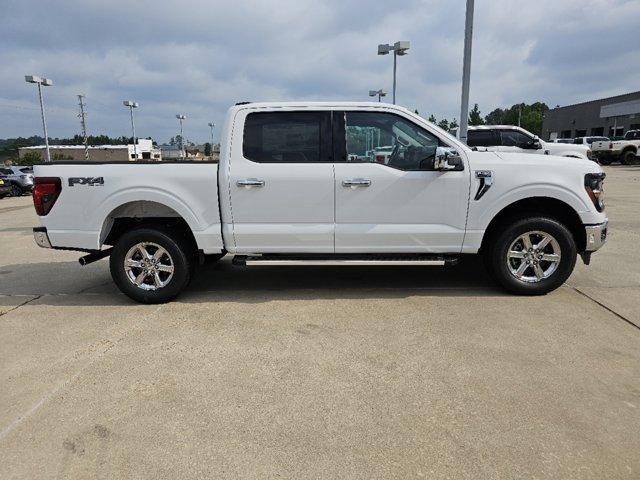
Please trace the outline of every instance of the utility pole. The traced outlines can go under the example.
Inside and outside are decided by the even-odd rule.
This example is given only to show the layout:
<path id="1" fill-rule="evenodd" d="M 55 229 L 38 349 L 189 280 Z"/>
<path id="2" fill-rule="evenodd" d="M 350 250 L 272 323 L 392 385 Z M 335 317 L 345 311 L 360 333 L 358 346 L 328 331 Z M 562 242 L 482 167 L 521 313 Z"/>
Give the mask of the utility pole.
<path id="1" fill-rule="evenodd" d="M 522 108 L 522 104 L 519 104 L 518 119 L 518 127 L 521 127 L 521 118 Z"/>
<path id="2" fill-rule="evenodd" d="M 393 69 L 393 104 L 396 104 L 396 85 L 397 63 L 397 56 L 403 56 L 407 54 L 407 51 L 410 47 L 410 41 L 397 41 L 393 45 L 387 44 L 382 44 L 378 45 L 378 55 L 387 55 L 391 51 L 393 51 L 394 58 Z"/>
<path id="3" fill-rule="evenodd" d="M 214 137 L 214 133 L 215 123 L 211 122 L 209 122 L 208 125 L 210 127 L 211 131 L 211 147 L 213 153 Z"/>
<path id="4" fill-rule="evenodd" d="M 470 69 L 471 63 L 473 24 L 474 0 L 467 0 L 466 8 L 465 31 L 462 84 L 461 107 L 459 135 L 461 141 L 466 144 L 467 139 L 469 108 Z"/>
<path id="5" fill-rule="evenodd" d="M 85 95 L 81 94 L 78 94 L 80 113 L 77 115 L 80 119 L 82 128 L 83 136 L 83 142 L 85 150 L 85 161 L 89 161 L 88 139 L 87 135 L 86 122 L 86 113 L 84 107 L 85 107 L 84 102 Z"/>
<path id="6" fill-rule="evenodd" d="M 130 115 L 131 125 L 132 129 L 134 154 L 134 160 L 137 161 L 137 144 L 136 140 L 135 127 L 133 110 L 139 106 L 137 102 L 129 100 L 125 100 L 127 101 L 123 101 L 123 106 L 130 108 Z"/>
<path id="7" fill-rule="evenodd" d="M 186 160 L 186 153 L 184 150 L 183 126 L 183 121 L 187 118 L 184 114 L 177 114 L 176 117 L 179 121 L 180 125 L 180 146 L 181 154 Z"/>

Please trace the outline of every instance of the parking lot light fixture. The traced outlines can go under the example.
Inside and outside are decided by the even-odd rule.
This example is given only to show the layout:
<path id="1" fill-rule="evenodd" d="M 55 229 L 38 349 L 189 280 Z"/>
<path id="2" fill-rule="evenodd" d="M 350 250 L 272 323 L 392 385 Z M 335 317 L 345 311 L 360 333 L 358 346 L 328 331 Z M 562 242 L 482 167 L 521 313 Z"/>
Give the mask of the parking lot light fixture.
<path id="1" fill-rule="evenodd" d="M 179 121 L 180 125 L 180 145 L 181 155 L 186 158 L 186 155 L 184 151 L 184 147 L 183 128 L 183 122 L 186 118 L 186 115 L 182 114 L 177 114 L 176 117 Z"/>
<path id="2" fill-rule="evenodd" d="M 384 97 L 388 94 L 382 89 L 378 89 L 380 90 L 370 90 L 369 92 L 369 96 L 373 97 L 378 96 L 378 101 L 381 102 L 381 97 Z"/>
<path id="3" fill-rule="evenodd" d="M 393 45 L 387 44 L 382 44 L 378 45 L 378 55 L 388 55 L 392 50 L 394 55 L 393 72 L 393 93 L 392 91 L 393 104 L 396 104 L 396 88 L 397 60 L 397 56 L 402 56 L 406 55 L 410 47 L 410 41 L 397 41 Z"/>
<path id="4" fill-rule="evenodd" d="M 46 120 L 43 96 L 42 91 L 42 86 L 52 86 L 54 82 L 50 79 L 41 77 L 33 75 L 24 76 L 27 83 L 32 83 L 37 84 L 38 88 L 38 92 L 43 126 L 43 131 L 45 142 L 45 151 L 46 155 L 45 162 L 50 162 L 51 161 Z"/>
<path id="5" fill-rule="evenodd" d="M 130 114 L 132 130 L 134 151 L 134 159 L 137 160 L 137 146 L 135 130 L 134 118 L 133 109 L 138 107 L 139 105 L 138 103 L 130 100 L 126 100 L 122 102 L 124 106 L 130 108 Z"/>

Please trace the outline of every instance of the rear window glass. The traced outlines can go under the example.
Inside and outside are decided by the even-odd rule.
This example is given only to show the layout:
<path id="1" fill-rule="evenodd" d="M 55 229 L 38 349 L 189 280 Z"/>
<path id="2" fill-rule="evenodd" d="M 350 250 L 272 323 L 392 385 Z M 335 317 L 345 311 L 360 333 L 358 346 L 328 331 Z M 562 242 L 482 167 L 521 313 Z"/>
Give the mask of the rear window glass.
<path id="1" fill-rule="evenodd" d="M 305 163 L 327 161 L 321 157 L 322 145 L 323 122 L 329 118 L 329 112 L 258 112 L 249 114 L 245 121 L 243 147 L 243 154 L 246 159 L 262 163 Z"/>
<path id="2" fill-rule="evenodd" d="M 494 135 L 491 130 L 469 130 L 467 137 L 467 145 L 471 147 L 484 146 L 495 146 L 496 144 Z"/>

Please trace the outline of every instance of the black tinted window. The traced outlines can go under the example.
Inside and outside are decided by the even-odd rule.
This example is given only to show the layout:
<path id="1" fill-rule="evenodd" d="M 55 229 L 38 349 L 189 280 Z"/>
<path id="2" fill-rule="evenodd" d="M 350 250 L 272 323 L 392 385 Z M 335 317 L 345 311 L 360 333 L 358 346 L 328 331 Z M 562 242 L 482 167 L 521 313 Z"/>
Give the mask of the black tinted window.
<path id="1" fill-rule="evenodd" d="M 496 143 L 493 131 L 489 130 L 469 130 L 467 136 L 467 142 L 468 146 L 473 147 L 477 147 L 481 146 L 485 147 L 492 146 L 496 146 Z"/>
<path id="2" fill-rule="evenodd" d="M 527 135 L 519 131 L 515 130 L 504 130 L 500 131 L 501 139 L 502 146 L 508 146 L 521 147 L 527 145 L 532 142 L 533 139 Z"/>
<path id="3" fill-rule="evenodd" d="M 303 163 L 327 161 L 331 160 L 323 146 L 323 132 L 327 132 L 330 116 L 329 112 L 262 112 L 249 114 L 245 121 L 243 151 L 244 157 L 256 162 L 267 163 Z"/>

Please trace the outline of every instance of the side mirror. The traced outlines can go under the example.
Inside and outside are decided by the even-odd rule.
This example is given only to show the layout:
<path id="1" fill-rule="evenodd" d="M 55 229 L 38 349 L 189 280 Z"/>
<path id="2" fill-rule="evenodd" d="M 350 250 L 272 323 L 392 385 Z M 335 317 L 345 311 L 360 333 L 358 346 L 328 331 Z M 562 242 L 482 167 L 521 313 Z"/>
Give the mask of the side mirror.
<path id="1" fill-rule="evenodd" d="M 538 136 L 534 136 L 533 138 L 532 145 L 531 149 L 541 149 L 542 147 L 542 145 L 539 137 Z"/>
<path id="2" fill-rule="evenodd" d="M 464 169 L 462 159 L 457 151 L 450 147 L 437 147 L 436 149 L 434 163 L 434 170 L 439 171 L 459 171 Z"/>

